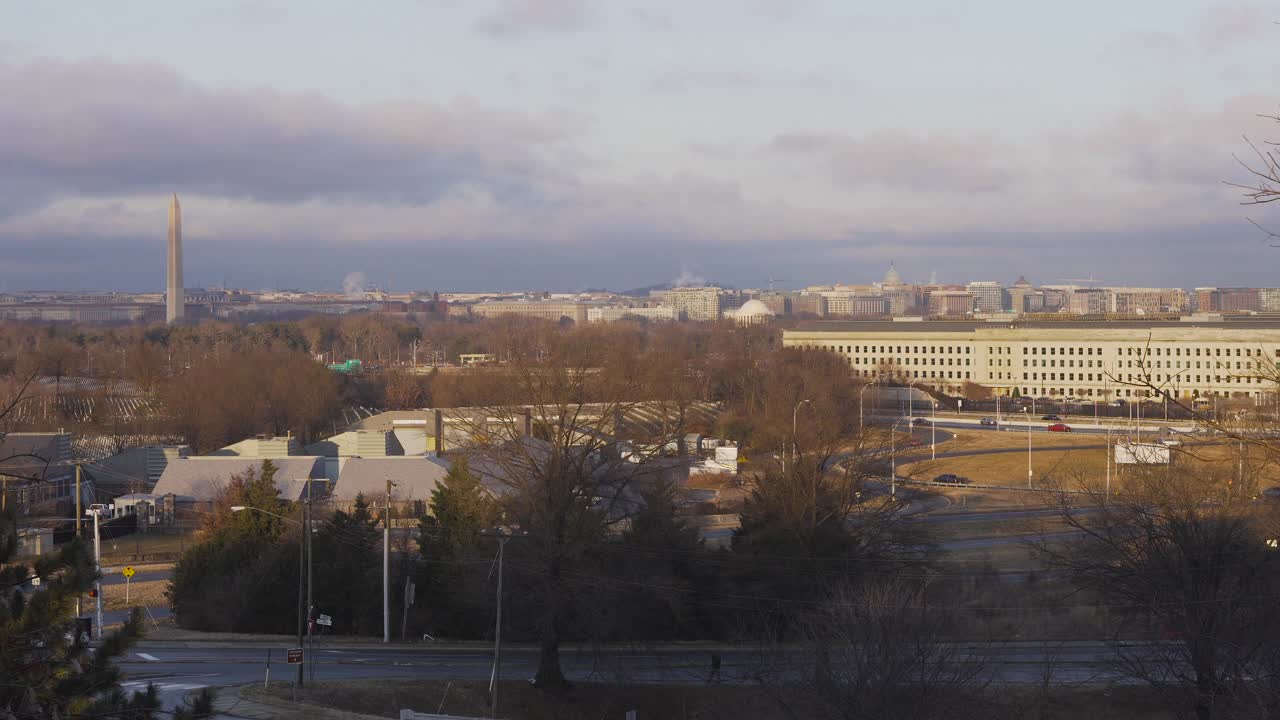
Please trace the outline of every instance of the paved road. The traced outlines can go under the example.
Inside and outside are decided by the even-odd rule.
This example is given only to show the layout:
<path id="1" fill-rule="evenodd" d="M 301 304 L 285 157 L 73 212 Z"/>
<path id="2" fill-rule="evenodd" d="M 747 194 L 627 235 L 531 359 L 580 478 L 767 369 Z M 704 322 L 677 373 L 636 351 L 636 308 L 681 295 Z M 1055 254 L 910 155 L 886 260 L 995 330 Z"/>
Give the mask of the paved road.
<path id="1" fill-rule="evenodd" d="M 296 668 L 281 663 L 288 645 L 247 643 L 233 647 L 156 642 L 142 643 L 123 665 L 127 689 L 141 689 L 154 682 L 167 709 L 191 692 L 202 687 L 233 686 L 261 682 L 266 678 L 268 649 L 272 657 L 270 676 L 273 681 L 288 681 L 296 676 Z M 1000 684 L 1126 682 L 1113 670 L 1114 650 L 1110 644 L 1093 640 L 1058 643 L 960 643 L 948 646 L 951 662 L 975 670 L 980 678 Z M 307 681 L 401 678 L 481 680 L 489 678 L 492 657 L 488 648 L 328 644 L 317 648 L 314 669 L 306 665 Z M 562 663 L 567 676 L 574 681 L 614 681 L 676 685 L 701 685 L 708 680 L 712 647 L 657 646 L 648 648 L 589 650 L 562 648 Z M 811 670 L 811 656 L 804 649 L 783 647 L 714 647 L 723 660 L 720 675 L 724 683 L 753 683 L 790 680 Z M 532 678 L 537 662 L 537 650 L 527 647 L 504 648 L 504 679 Z M 219 703 L 223 718 L 272 716 L 272 710 L 247 705 L 238 713 L 229 696 Z M 1130 654 L 1164 652 L 1158 644 L 1132 643 L 1125 650 Z"/>
<path id="2" fill-rule="evenodd" d="M 941 549 L 951 551 L 980 549 L 1013 545 L 1022 545 L 1041 540 L 1049 542 L 1059 542 L 1083 535 L 1083 531 L 1064 531 L 1040 535 L 1034 534 L 962 539 L 946 541 L 938 544 Z"/>
<path id="3" fill-rule="evenodd" d="M 297 671 L 282 663 L 288 645 L 247 643 L 237 647 L 199 646 L 189 643 L 142 642 L 122 665 L 129 683 L 153 682 L 169 693 L 207 686 L 244 684 L 263 680 L 267 670 L 267 655 L 270 650 L 272 680 L 287 680 Z M 315 653 L 314 680 L 396 677 L 444 679 L 488 679 L 493 655 L 487 647 L 433 649 L 429 646 L 321 645 Z M 1105 676 L 1113 652 L 1106 643 L 1089 641 L 1054 645 L 1027 643 L 957 645 L 953 649 L 956 663 L 979 663 L 988 668 L 996 681 L 1014 683 L 1041 681 L 1047 671 L 1058 682 L 1081 682 Z M 566 648 L 561 653 L 566 675 L 577 681 L 620 679 L 632 682 L 672 684 L 701 684 L 707 680 L 712 647 L 657 646 L 648 648 L 591 650 Z M 803 670 L 809 657 L 802 649 L 721 647 L 714 650 L 723 657 L 722 674 L 724 681 L 752 682 L 767 676 L 786 676 Z M 531 678 L 536 668 L 537 650 L 529 647 L 504 648 L 504 678 Z"/>
<path id="4" fill-rule="evenodd" d="M 1057 517 L 1062 513 L 1061 509 L 1055 508 L 1039 508 L 1032 509 L 994 510 L 970 512 L 958 512 L 936 515 L 928 515 L 917 518 L 916 522 L 929 523 L 953 523 L 1015 520 L 1030 518 Z M 1072 509 L 1072 515 L 1086 515 L 1100 512 L 1104 509 L 1100 507 L 1089 507 L 1085 508 Z"/>

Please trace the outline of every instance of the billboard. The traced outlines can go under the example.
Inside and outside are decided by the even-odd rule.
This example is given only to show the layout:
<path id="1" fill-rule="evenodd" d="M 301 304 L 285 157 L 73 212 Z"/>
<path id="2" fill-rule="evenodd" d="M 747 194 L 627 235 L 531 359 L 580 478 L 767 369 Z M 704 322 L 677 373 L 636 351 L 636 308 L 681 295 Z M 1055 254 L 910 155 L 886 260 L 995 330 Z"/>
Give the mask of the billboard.
<path id="1" fill-rule="evenodd" d="M 1114 448 L 1114 460 L 1118 465 L 1135 464 L 1170 464 L 1170 448 L 1162 444 L 1134 443 L 1119 443 Z"/>

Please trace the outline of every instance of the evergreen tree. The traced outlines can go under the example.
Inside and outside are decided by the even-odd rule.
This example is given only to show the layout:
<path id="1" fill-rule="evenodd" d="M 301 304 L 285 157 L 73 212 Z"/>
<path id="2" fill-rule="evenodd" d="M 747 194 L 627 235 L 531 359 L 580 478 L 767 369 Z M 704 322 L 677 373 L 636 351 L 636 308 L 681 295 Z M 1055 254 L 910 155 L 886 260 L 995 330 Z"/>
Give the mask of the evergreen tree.
<path id="1" fill-rule="evenodd" d="M 249 632 L 288 631 L 296 620 L 296 601 L 287 593 L 279 592 L 278 577 L 296 575 L 298 547 L 296 543 L 280 544 L 286 525 L 282 517 L 289 512 L 289 504 L 280 499 L 275 484 L 276 466 L 267 459 L 258 472 L 251 468 L 242 475 L 233 477 L 214 514 L 203 530 L 205 541 L 189 547 L 177 563 L 167 592 L 177 621 L 181 626 L 193 629 Z M 238 506 L 265 511 L 231 511 Z"/>
<path id="2" fill-rule="evenodd" d="M 313 538 L 312 550 L 315 555 L 314 592 L 315 612 L 331 615 L 334 623 L 330 630 L 336 633 L 377 634 L 381 629 L 381 592 L 380 534 L 364 495 L 358 495 L 351 513 L 339 511 L 323 524 Z"/>
<path id="3" fill-rule="evenodd" d="M 498 504 L 470 470 L 465 459 L 458 459 L 451 466 L 443 482 L 433 491 L 430 503 L 433 514 L 420 518 L 418 541 L 422 559 L 417 576 L 419 598 L 431 597 L 431 603 L 419 603 L 414 610 L 415 621 L 433 635 L 456 637 L 483 637 L 490 631 L 492 620 L 492 591 L 487 574 L 468 571 L 480 566 L 481 557 L 492 557 L 493 547 L 483 543 L 479 531 L 493 526 L 498 520 Z"/>
<path id="4" fill-rule="evenodd" d="M 478 545 L 480 531 L 493 526 L 497 522 L 498 511 L 496 501 L 471 471 L 465 459 L 460 457 L 451 466 L 443 482 L 433 490 L 430 502 L 433 518 L 424 518 L 420 523 L 419 542 L 423 555 L 429 557 L 455 557 Z"/>
<path id="5" fill-rule="evenodd" d="M 6 566 L 0 572 L 0 716 L 16 720 L 79 717 L 149 720 L 160 706 L 154 688 L 127 695 L 120 687 L 120 672 L 114 664 L 143 633 L 142 617 L 136 610 L 120 629 L 106 635 L 96 650 L 90 648 L 85 637 L 78 630 L 74 613 L 75 599 L 89 591 L 96 578 L 92 557 L 85 544 L 78 538 L 62 546 L 56 554 L 41 557 L 32 565 L 12 561 L 17 549 L 16 521 L 11 513 L 0 514 L 0 562 Z"/>

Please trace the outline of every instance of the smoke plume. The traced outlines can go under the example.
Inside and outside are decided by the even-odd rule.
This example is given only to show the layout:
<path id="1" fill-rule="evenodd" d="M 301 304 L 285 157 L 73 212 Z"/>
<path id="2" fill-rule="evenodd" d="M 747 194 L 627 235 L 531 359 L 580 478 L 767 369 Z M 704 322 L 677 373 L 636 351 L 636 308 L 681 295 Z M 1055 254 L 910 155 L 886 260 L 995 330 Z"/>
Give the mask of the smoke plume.
<path id="1" fill-rule="evenodd" d="M 343 292 L 349 299 L 358 300 L 364 299 L 365 290 L 367 283 L 367 278 L 363 272 L 355 271 L 347 274 L 343 280 L 342 285 Z"/>

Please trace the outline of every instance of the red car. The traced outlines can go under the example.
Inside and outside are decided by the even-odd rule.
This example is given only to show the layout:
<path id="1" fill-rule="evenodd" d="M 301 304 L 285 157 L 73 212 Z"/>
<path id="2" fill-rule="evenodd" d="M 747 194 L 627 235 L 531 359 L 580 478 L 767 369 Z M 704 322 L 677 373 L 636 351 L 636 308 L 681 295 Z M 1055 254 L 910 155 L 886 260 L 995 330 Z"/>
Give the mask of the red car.
<path id="1" fill-rule="evenodd" d="M 1072 428 L 1070 426 L 1063 423 L 1056 423 L 1048 426 L 1048 432 L 1072 432 Z"/>

